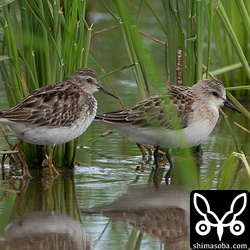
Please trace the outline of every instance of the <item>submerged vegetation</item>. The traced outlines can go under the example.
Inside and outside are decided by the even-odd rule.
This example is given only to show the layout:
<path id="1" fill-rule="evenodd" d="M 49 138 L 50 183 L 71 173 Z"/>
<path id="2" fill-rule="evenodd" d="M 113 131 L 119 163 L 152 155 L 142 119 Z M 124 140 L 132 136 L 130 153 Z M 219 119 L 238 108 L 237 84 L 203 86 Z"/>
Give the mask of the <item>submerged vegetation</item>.
<path id="1" fill-rule="evenodd" d="M 95 22 L 90 19 L 94 1 L 70 0 L 58 0 L 48 1 L 30 0 L 12 1 L 2 1 L 3 11 L 0 17 L 2 31 L 1 46 L 0 69 L 10 106 L 14 105 L 36 88 L 65 79 L 76 69 L 82 67 L 88 67 L 89 61 L 100 72 L 108 75 L 129 68 L 133 72 L 134 80 L 137 84 L 140 99 L 145 98 L 151 94 L 154 87 L 151 83 L 160 83 L 162 88 L 167 84 L 186 84 L 191 85 L 203 77 L 215 76 L 223 80 L 224 85 L 238 98 L 249 99 L 249 81 L 250 77 L 249 58 L 250 17 L 249 19 L 250 2 L 246 0 L 222 1 L 205 0 L 201 1 L 190 0 L 186 1 L 165 0 L 159 2 L 160 8 L 155 8 L 150 1 L 144 0 L 133 2 L 115 0 L 111 2 L 100 0 L 95 4 L 102 8 L 113 21 L 113 25 L 102 30 L 95 30 Z M 122 44 L 117 45 L 123 47 L 128 60 L 118 68 L 106 66 L 99 60 L 97 51 L 91 48 L 92 37 L 114 29 L 118 37 L 122 36 Z M 56 165 L 61 166 L 73 167 L 77 140 L 58 147 L 55 157 Z M 23 148 L 28 164 L 35 167 L 41 153 L 40 148 L 24 143 Z M 143 18 L 144 13 L 162 31 L 158 34 L 144 28 Z M 147 42 L 158 44 L 155 48 L 163 51 L 162 59 L 159 63 L 150 49 Z M 250 117 L 248 112 L 235 100 L 234 102 L 246 116 Z M 162 73 L 166 74 L 166 82 L 162 82 Z M 112 60 L 112 49 L 110 49 L 108 60 Z M 233 162 L 231 157 L 227 164 L 231 167 Z M 122 106 L 124 100 L 120 99 Z M 117 92 L 114 85 L 113 90 Z"/>

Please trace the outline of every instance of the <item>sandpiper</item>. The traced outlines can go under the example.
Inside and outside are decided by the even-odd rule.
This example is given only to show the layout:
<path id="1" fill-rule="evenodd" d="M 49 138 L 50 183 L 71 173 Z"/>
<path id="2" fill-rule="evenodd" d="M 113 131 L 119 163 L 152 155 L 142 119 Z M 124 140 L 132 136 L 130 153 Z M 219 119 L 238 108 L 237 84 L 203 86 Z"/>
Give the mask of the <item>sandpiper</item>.
<path id="1" fill-rule="evenodd" d="M 179 86 L 170 86 L 165 93 L 158 95 L 152 96 L 134 105 L 118 111 L 97 115 L 95 120 L 108 124 L 116 129 L 122 134 L 126 136 L 131 140 L 137 143 L 154 146 L 156 149 L 154 155 L 156 159 L 157 148 L 164 148 L 162 149 L 191 147 L 200 145 L 204 139 L 206 139 L 213 130 L 219 118 L 219 112 L 218 108 L 222 106 L 226 106 L 236 111 L 241 112 L 233 104 L 226 99 L 226 92 L 222 83 L 216 79 L 204 79 L 191 87 Z M 171 168 L 173 164 L 170 155 L 167 150 L 167 155 Z"/>
<path id="2" fill-rule="evenodd" d="M 48 160 L 48 164 L 50 171 L 50 175 L 53 176 L 53 166 L 52 162 L 53 152 L 55 145 L 66 143 L 80 136 L 89 126 L 95 117 L 97 109 L 97 102 L 93 95 L 93 93 L 98 91 L 103 92 L 116 98 L 112 93 L 102 87 L 95 72 L 86 68 L 82 68 L 75 71 L 67 81 L 59 82 L 37 89 L 26 97 L 18 104 L 7 110 L 0 112 L 0 122 L 5 124 L 20 138 L 29 143 L 37 145 L 52 145 Z"/>

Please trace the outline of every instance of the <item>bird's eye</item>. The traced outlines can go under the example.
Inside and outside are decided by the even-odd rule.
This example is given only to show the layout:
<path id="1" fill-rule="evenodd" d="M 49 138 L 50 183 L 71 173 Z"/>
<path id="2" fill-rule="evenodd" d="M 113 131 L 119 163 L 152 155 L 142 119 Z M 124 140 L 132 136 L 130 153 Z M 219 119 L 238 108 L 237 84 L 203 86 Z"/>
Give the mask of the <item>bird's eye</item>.
<path id="1" fill-rule="evenodd" d="M 92 83 L 93 82 L 92 78 L 88 78 L 86 79 L 88 83 Z"/>
<path id="2" fill-rule="evenodd" d="M 218 93 L 214 91 L 212 92 L 213 96 L 216 96 L 217 98 L 218 94 Z"/>

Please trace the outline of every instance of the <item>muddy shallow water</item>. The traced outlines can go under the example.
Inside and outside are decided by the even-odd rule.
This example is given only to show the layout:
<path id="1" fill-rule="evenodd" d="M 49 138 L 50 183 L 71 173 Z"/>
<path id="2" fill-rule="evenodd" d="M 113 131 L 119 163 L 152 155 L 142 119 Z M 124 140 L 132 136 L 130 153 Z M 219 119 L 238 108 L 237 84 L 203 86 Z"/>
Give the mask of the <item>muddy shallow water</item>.
<path id="1" fill-rule="evenodd" d="M 156 189 L 152 179 L 152 172 L 153 160 L 144 165 L 144 170 L 135 171 L 137 167 L 141 165 L 141 154 L 136 145 L 115 132 L 106 137 L 102 137 L 96 140 L 89 140 L 107 131 L 109 128 L 95 122 L 81 138 L 77 152 L 75 170 L 60 170 L 61 175 L 52 182 L 49 177 L 47 169 L 39 171 L 31 171 L 33 179 L 26 181 L 19 178 L 20 172 L 12 172 L 8 165 L 5 165 L 5 180 L 0 180 L 0 235 L 3 235 L 8 224 L 20 216 L 27 215 L 32 211 L 59 212 L 79 222 L 83 231 L 82 236 L 88 235 L 93 239 L 85 247 L 92 247 L 96 249 L 164 249 L 184 249 L 188 246 L 189 234 L 189 190 L 197 186 L 213 189 L 218 188 L 219 181 L 225 173 L 222 167 L 235 149 L 234 143 L 229 133 L 225 122 L 222 118 L 214 132 L 202 145 L 203 153 L 203 162 L 199 169 L 195 182 L 187 180 L 190 176 L 185 177 L 178 172 L 173 175 L 171 187 L 166 187 L 164 177 L 160 182 L 158 189 Z M 230 189 L 249 189 L 249 180 L 245 168 L 239 168 L 236 160 L 226 187 Z M 51 243 L 53 247 L 62 245 L 59 234 L 55 245 L 55 239 L 49 240 L 46 230 L 41 232 L 40 239 L 30 234 L 26 243 L 23 235 L 24 249 L 32 242 L 41 242 L 42 246 L 46 246 Z M 249 156 L 249 138 L 244 135 L 241 130 L 234 126 L 235 133 L 239 143 L 245 154 Z M 68 242 L 79 242 L 78 237 L 72 239 L 72 232 L 69 227 L 62 235 L 68 235 Z M 228 111 L 229 116 L 244 125 L 240 115 Z M 33 223 L 32 227 L 41 227 L 45 223 L 35 219 L 28 221 Z M 189 167 L 183 160 L 181 166 L 183 171 Z M 162 165 L 161 171 L 165 173 L 169 164 Z M 217 173 L 216 177 L 210 183 L 208 187 L 204 185 Z M 176 154 L 172 157 L 176 163 L 180 156 Z M 59 228 L 63 229 L 60 225 L 64 220 L 59 218 Z M 173 193 L 178 195 L 174 197 L 178 197 L 177 201 L 173 200 Z M 189 188 L 183 186 L 188 184 Z"/>

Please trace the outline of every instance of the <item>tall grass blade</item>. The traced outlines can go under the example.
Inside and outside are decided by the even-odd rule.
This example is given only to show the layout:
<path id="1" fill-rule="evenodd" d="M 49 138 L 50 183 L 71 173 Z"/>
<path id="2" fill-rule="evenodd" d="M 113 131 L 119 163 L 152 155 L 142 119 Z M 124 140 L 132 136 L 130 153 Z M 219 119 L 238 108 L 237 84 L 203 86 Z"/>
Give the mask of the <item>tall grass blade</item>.
<path id="1" fill-rule="evenodd" d="M 218 14 L 222 23 L 223 23 L 225 29 L 227 33 L 230 38 L 230 40 L 232 43 L 236 52 L 238 55 L 248 77 L 250 80 L 250 70 L 248 60 L 247 60 L 239 42 L 232 26 L 230 22 L 226 12 L 224 8 L 223 4 L 220 0 L 218 7 L 219 6 L 218 10 Z"/>
<path id="2" fill-rule="evenodd" d="M 12 106 L 20 101 L 29 93 L 35 89 L 56 82 L 61 81 L 69 77 L 71 73 L 82 66 L 86 67 L 89 55 L 91 31 L 84 32 L 89 28 L 84 18 L 86 7 L 86 1 L 77 0 L 72 2 L 67 0 L 63 2 L 59 0 L 51 1 L 44 1 L 28 0 L 26 1 L 16 1 L 8 5 L 3 7 L 4 16 L 0 19 L 4 34 L 1 50 L 4 57 L 0 61 L 0 67 L 10 105 Z M 60 146 L 56 149 L 58 153 L 55 162 L 72 167 L 75 154 L 76 142 L 72 142 L 65 146 Z M 30 165 L 36 167 L 39 149 L 25 143 L 24 142 L 23 150 Z M 16 17 L 20 14 L 20 18 Z"/>

